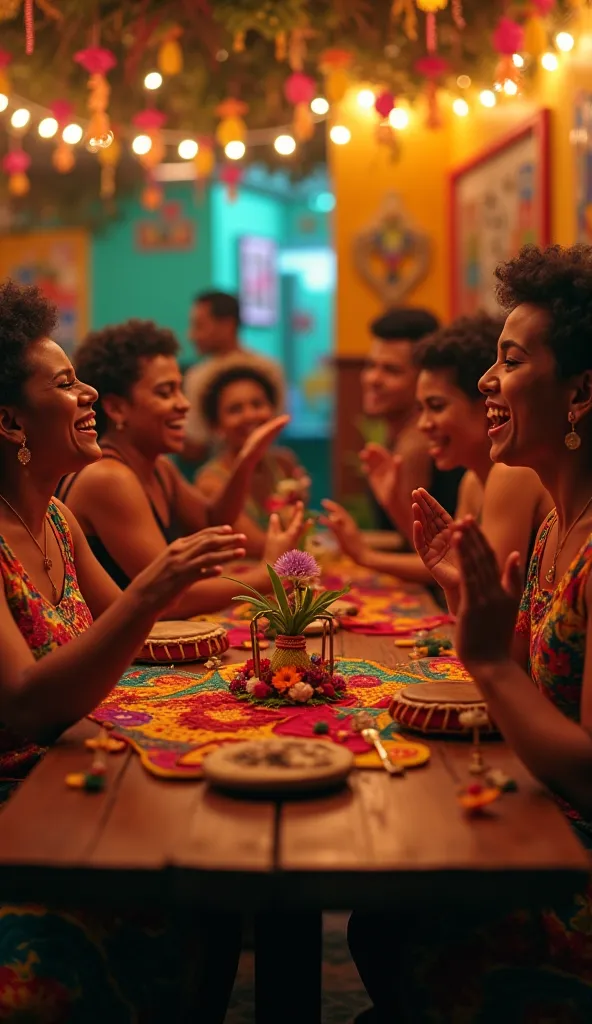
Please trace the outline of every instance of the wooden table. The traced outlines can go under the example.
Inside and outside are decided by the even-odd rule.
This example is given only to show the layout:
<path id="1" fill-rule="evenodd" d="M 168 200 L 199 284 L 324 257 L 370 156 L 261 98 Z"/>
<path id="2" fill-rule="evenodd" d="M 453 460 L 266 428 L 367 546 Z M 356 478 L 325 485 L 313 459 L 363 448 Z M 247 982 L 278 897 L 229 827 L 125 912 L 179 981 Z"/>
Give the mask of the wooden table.
<path id="1" fill-rule="evenodd" d="M 290 948 L 299 961 L 299 984 L 291 987 L 295 999 L 281 1020 L 312 1024 L 319 1019 L 320 910 L 397 908 L 406 913 L 430 906 L 496 905 L 548 901 L 579 886 L 588 870 L 588 857 L 551 799 L 502 743 L 491 743 L 490 761 L 518 780 L 519 791 L 500 800 L 485 818 L 469 820 L 462 815 L 455 798 L 459 783 L 467 781 L 470 746 L 460 742 L 431 740 L 432 762 L 400 779 L 379 770 L 354 771 L 346 789 L 333 795 L 299 801 L 238 800 L 214 793 L 203 782 L 165 782 L 148 775 L 132 751 L 109 758 L 107 791 L 93 796 L 65 788 L 64 777 L 88 763 L 82 740 L 97 729 L 88 721 L 73 728 L 49 753 L 2 811 L 0 836 L 0 901 L 30 900 L 78 905 L 156 905 L 241 911 L 258 915 L 262 951 L 257 968 L 257 1022 L 277 1022 L 277 1003 L 270 996 L 270 977 L 277 980 L 281 961 L 290 963 Z M 387 665 L 408 659 L 408 651 L 395 648 L 392 638 L 365 637 L 340 631 L 336 639 L 337 654 L 369 658 Z M 306 974 L 303 949 L 308 949 L 310 987 L 300 984 Z M 232 661 L 245 660 L 240 651 L 231 651 Z M 425 612 L 433 611 L 431 600 L 425 596 Z"/>

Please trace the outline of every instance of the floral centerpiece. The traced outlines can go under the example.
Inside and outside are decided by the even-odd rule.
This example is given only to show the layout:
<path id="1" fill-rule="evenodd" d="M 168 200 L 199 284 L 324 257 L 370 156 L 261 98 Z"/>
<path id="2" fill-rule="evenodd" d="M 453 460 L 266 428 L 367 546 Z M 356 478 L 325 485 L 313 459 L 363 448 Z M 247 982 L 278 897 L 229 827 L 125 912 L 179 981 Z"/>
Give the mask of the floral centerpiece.
<path id="1" fill-rule="evenodd" d="M 338 591 L 319 590 L 314 587 L 320 575 L 320 569 L 315 559 L 307 552 L 292 550 L 279 557 L 274 566 L 267 566 L 272 588 L 272 596 L 268 597 L 247 586 L 250 593 L 237 596 L 233 600 L 249 602 L 255 613 L 251 622 L 251 634 L 253 649 L 253 661 L 240 670 L 231 682 L 231 690 L 238 696 L 242 695 L 264 700 L 272 699 L 292 702 L 323 701 L 341 695 L 345 688 L 345 681 L 333 675 L 333 617 L 329 610 L 332 603 L 347 592 L 348 587 Z M 330 648 L 329 662 L 325 658 L 326 629 L 323 635 L 323 654 L 312 658 L 307 654 L 305 630 L 313 622 L 321 618 L 328 628 Z M 264 618 L 276 634 L 274 655 L 270 661 L 260 659 L 257 634 L 257 621 Z"/>

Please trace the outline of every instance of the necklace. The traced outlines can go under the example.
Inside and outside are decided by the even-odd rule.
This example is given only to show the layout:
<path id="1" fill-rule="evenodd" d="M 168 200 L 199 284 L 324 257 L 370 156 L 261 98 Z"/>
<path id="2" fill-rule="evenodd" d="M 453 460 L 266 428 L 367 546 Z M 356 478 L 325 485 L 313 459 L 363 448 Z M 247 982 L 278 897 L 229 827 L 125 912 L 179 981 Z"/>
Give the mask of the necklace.
<path id="1" fill-rule="evenodd" d="M 558 542 L 552 563 L 545 575 L 546 581 L 551 584 L 555 583 L 556 566 L 558 558 L 571 532 L 583 516 L 592 502 L 592 495 L 586 503 L 579 514 L 568 529 L 562 541 Z M 555 521 L 558 520 L 556 509 L 555 511 Z"/>
<path id="2" fill-rule="evenodd" d="M 8 508 L 16 517 L 24 527 L 43 557 L 43 567 L 52 587 L 53 603 L 57 604 L 58 594 L 56 586 L 51 576 L 50 571 L 53 566 L 52 559 L 48 557 L 47 550 L 48 539 L 47 536 L 47 512 L 44 517 L 44 544 L 43 549 L 23 519 L 13 506 L 9 503 L 5 497 L 0 494 L 0 498 Z"/>

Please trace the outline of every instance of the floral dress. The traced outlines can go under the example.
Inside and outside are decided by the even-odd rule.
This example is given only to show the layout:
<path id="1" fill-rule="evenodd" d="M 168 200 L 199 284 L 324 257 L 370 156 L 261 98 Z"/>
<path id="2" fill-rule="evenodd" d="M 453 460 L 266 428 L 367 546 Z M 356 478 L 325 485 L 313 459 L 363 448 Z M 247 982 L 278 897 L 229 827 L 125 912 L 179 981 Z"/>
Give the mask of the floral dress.
<path id="1" fill-rule="evenodd" d="M 483 912 L 477 907 L 471 912 L 459 907 L 459 914 L 433 917 L 417 925 L 417 941 L 406 942 L 405 948 L 391 953 L 398 960 L 405 990 L 401 1019 L 416 1024 L 534 1024 L 590 1024 L 592 1020 L 592 884 L 563 905 L 537 912 L 520 911 L 483 923 Z M 541 557 L 555 516 L 553 511 L 545 520 L 533 552 L 517 622 L 516 632 L 529 640 L 529 673 L 537 686 L 567 717 L 579 723 L 587 625 L 585 594 L 587 581 L 592 568 L 592 534 L 551 592 L 539 586 Z M 350 946 L 361 973 L 378 1006 L 385 1001 L 370 953 L 364 947 L 377 923 L 354 917 L 350 923 Z M 555 797 L 584 845 L 592 850 L 592 825 L 559 797 Z"/>
<path id="2" fill-rule="evenodd" d="M 149 920 L 147 913 L 139 920 L 128 913 L 124 916 L 60 911 L 32 905 L 0 905 L 0 1021 L 28 1024 L 127 1024 L 175 1019 L 175 998 L 185 984 L 184 971 L 188 941 L 179 927 L 173 932 L 168 922 Z M 62 598 L 55 606 L 40 593 L 4 539 L 0 536 L 0 571 L 11 614 L 37 660 L 90 627 L 93 619 L 78 587 L 71 534 L 67 523 L 57 506 L 51 502 L 47 516 L 62 548 L 65 570 Z M 4 800 L 38 762 L 44 750 L 0 725 L 0 776 Z"/>

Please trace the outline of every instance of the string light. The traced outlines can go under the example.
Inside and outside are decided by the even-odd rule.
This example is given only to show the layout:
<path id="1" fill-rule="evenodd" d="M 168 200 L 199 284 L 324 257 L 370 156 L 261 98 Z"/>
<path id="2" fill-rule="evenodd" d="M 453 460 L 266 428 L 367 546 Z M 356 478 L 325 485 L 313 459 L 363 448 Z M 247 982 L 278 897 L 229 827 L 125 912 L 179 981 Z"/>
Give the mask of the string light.
<path id="1" fill-rule="evenodd" d="M 152 141 L 150 137 L 146 135 L 137 135 L 132 142 L 132 149 L 135 154 L 139 156 L 146 155 L 152 149 Z"/>
<path id="2" fill-rule="evenodd" d="M 574 46 L 574 38 L 569 32 L 561 31 L 556 35 L 555 40 L 557 46 L 559 50 L 566 53 L 571 51 Z"/>
<path id="3" fill-rule="evenodd" d="M 465 74 L 460 74 L 457 79 L 457 86 L 462 89 L 468 89 L 471 85 L 471 77 Z"/>
<path id="4" fill-rule="evenodd" d="M 370 89 L 362 89 L 357 95 L 357 103 L 362 109 L 369 110 L 373 108 L 375 103 L 375 93 Z"/>
<path id="5" fill-rule="evenodd" d="M 75 145 L 80 142 L 83 136 L 83 130 L 81 126 L 75 123 L 71 123 L 65 127 L 62 133 L 62 137 L 63 141 L 71 145 Z"/>
<path id="6" fill-rule="evenodd" d="M 311 102 L 310 106 L 313 113 L 319 116 L 323 116 L 328 113 L 329 109 L 329 104 L 327 100 L 323 97 L 315 97 Z"/>
<path id="7" fill-rule="evenodd" d="M 147 74 L 144 79 L 144 87 L 151 91 L 159 89 L 161 87 L 163 80 L 162 75 L 157 71 L 152 71 Z"/>
<path id="8" fill-rule="evenodd" d="M 508 96 L 513 96 L 517 95 L 518 91 L 518 85 L 514 81 L 510 79 L 506 79 L 503 84 L 503 89 L 504 93 Z"/>
<path id="9" fill-rule="evenodd" d="M 0 94 L 0 112 L 3 112 L 7 107 L 9 102 L 8 98 L 5 94 L 1 93 Z"/>
<path id="10" fill-rule="evenodd" d="M 469 105 L 465 99 L 461 98 L 454 99 L 452 106 L 453 112 L 460 117 L 464 117 L 468 115 L 469 111 Z"/>
<path id="11" fill-rule="evenodd" d="M 397 130 L 403 130 L 407 128 L 409 124 L 409 113 L 404 109 L 396 107 L 390 112 L 388 120 L 391 126 Z"/>
<path id="12" fill-rule="evenodd" d="M 293 137 L 289 135 L 280 135 L 275 140 L 274 147 L 278 154 L 285 156 L 291 155 L 296 150 L 296 143 Z"/>
<path id="13" fill-rule="evenodd" d="M 235 140 L 228 143 L 225 148 L 225 153 L 228 158 L 232 160 L 240 160 L 245 155 L 246 147 L 243 141 Z"/>
<path id="14" fill-rule="evenodd" d="M 487 108 L 493 108 L 497 102 L 496 98 L 495 93 L 491 90 L 486 89 L 481 92 L 479 97 L 481 104 Z"/>
<path id="15" fill-rule="evenodd" d="M 515 52 L 512 56 L 512 60 L 515 67 L 519 69 L 523 68 L 525 63 L 524 59 L 521 54 Z"/>
<path id="16" fill-rule="evenodd" d="M 541 58 L 541 64 L 544 69 L 551 72 L 557 70 L 559 64 L 557 56 L 553 52 L 548 52 L 543 54 Z"/>
<path id="17" fill-rule="evenodd" d="M 18 130 L 26 127 L 30 120 L 31 114 L 26 108 L 19 108 L 13 112 L 11 119 L 11 125 Z"/>
<path id="18" fill-rule="evenodd" d="M 334 125 L 330 131 L 330 138 L 333 143 L 337 145 L 346 145 L 351 139 L 351 132 L 345 125 Z"/>
<path id="19" fill-rule="evenodd" d="M 46 117 L 38 124 L 38 132 L 41 138 L 48 139 L 54 137 L 58 130 L 58 123 L 56 119 L 52 117 Z"/>
<path id="20" fill-rule="evenodd" d="M 189 160 L 196 158 L 199 148 L 198 143 L 192 139 L 185 139 L 180 142 L 178 148 L 178 154 L 182 159 Z"/>

